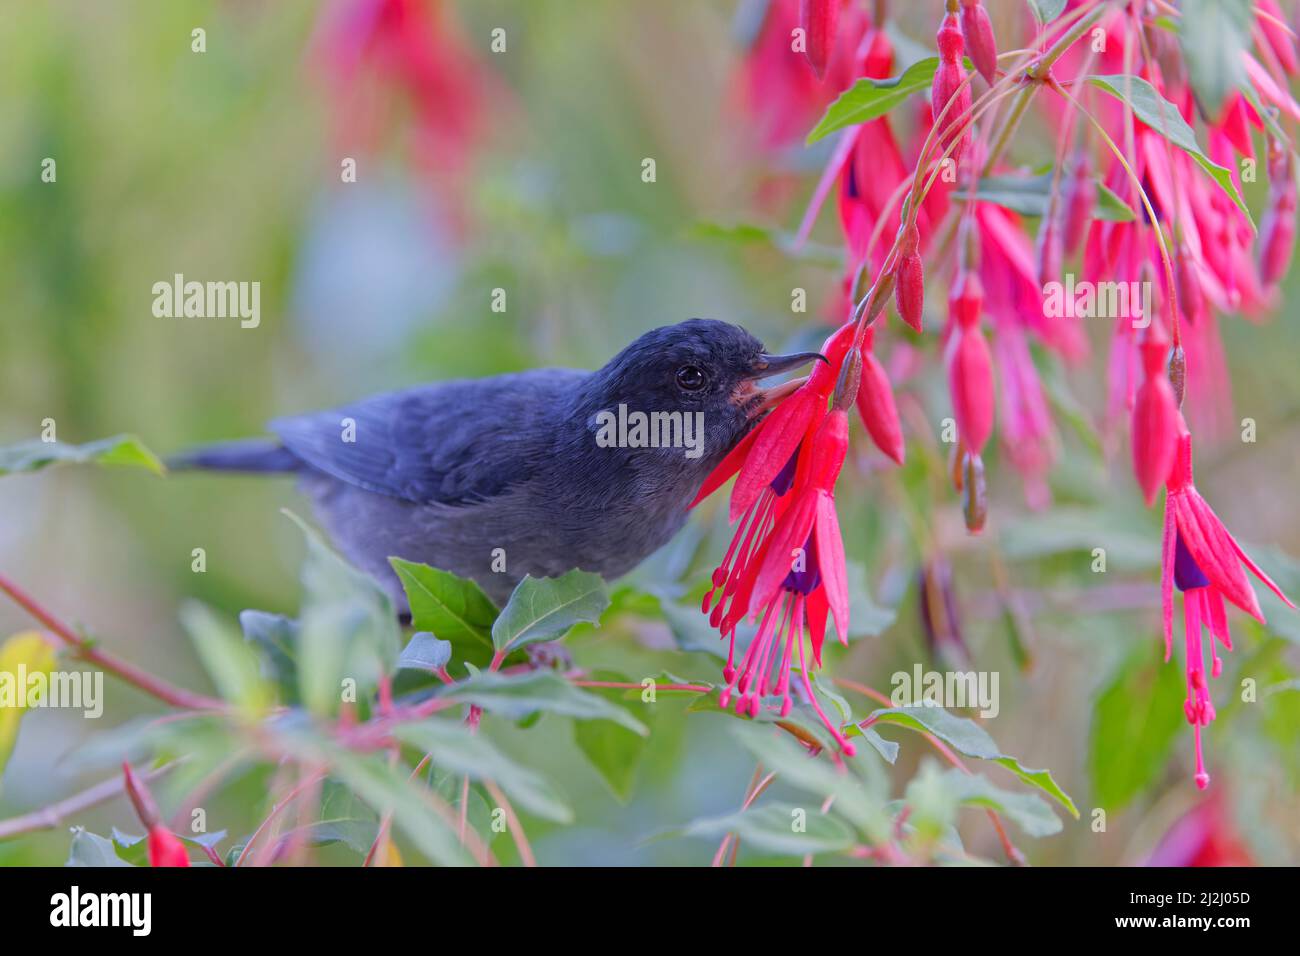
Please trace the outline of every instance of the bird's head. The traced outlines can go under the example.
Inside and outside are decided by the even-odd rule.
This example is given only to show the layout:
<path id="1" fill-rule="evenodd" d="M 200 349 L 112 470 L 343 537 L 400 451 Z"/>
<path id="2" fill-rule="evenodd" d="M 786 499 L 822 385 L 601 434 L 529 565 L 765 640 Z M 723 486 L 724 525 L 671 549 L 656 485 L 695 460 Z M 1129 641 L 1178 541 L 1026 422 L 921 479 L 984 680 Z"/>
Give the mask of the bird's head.
<path id="1" fill-rule="evenodd" d="M 666 464 L 675 458 L 689 462 L 703 476 L 741 439 L 762 412 L 792 390 L 790 384 L 773 388 L 760 388 L 759 381 L 825 358 L 814 352 L 780 355 L 769 353 L 755 337 L 741 327 L 716 320 L 695 319 L 646 332 L 590 377 L 586 391 L 588 426 L 602 446 L 647 450 Z"/>

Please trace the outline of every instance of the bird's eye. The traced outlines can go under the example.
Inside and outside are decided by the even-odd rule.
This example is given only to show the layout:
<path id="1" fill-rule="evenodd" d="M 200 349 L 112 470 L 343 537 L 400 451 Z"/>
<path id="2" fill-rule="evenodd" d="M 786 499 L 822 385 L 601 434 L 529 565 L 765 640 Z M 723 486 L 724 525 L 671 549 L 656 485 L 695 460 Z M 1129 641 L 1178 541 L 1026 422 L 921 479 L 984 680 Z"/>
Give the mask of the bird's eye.
<path id="1" fill-rule="evenodd" d="M 696 391 L 704 387 L 706 380 L 705 374 L 699 367 L 692 365 L 684 365 L 676 371 L 676 381 L 679 387 L 688 391 Z"/>

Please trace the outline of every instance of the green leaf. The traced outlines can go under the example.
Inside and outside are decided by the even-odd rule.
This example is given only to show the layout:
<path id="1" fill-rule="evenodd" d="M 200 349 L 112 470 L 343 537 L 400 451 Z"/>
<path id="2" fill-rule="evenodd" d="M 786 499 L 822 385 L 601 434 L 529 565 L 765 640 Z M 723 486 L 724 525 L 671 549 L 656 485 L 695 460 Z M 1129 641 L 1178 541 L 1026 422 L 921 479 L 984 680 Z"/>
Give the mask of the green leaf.
<path id="1" fill-rule="evenodd" d="M 763 247 L 789 258 L 815 265 L 834 267 L 842 263 L 842 252 L 827 244 L 808 241 L 797 243 L 794 232 L 778 230 L 751 223 L 740 223 L 728 224 L 704 221 L 694 224 L 686 235 L 690 239 L 729 243 L 740 246 Z"/>
<path id="2" fill-rule="evenodd" d="M 1024 782 L 1040 789 L 1061 803 L 1076 819 L 1080 813 L 1072 800 L 1055 781 L 1050 771 L 1025 768 L 1018 760 L 1001 752 L 991 737 L 976 723 L 968 719 L 958 717 L 939 707 L 929 706 L 913 706 L 877 710 L 869 718 L 876 723 L 891 723 L 914 730 L 933 734 L 963 755 L 996 763 L 1009 770 Z"/>
<path id="3" fill-rule="evenodd" d="M 1131 106 L 1137 118 L 1155 132 L 1167 138 L 1170 142 L 1190 155 L 1210 176 L 1243 213 L 1254 229 L 1254 221 L 1248 207 L 1232 181 L 1230 170 L 1215 163 L 1206 156 L 1197 143 L 1194 132 L 1173 104 L 1168 101 L 1147 81 L 1137 77 L 1123 75 L 1089 76 L 1089 82 Z"/>
<path id="4" fill-rule="evenodd" d="M 297 660 L 300 626 L 296 620 L 281 615 L 249 609 L 240 613 L 239 620 L 245 640 L 258 649 L 262 657 L 262 674 L 277 685 L 283 702 L 291 705 L 299 703 Z"/>
<path id="5" fill-rule="evenodd" d="M 1025 216 L 1043 217 L 1049 209 L 1053 175 L 1049 172 L 1040 175 L 1018 176 L 1009 175 L 984 177 L 978 182 L 975 199 L 998 205 Z M 1132 209 L 1100 180 L 1093 180 L 1097 191 L 1097 202 L 1093 213 L 1097 220 L 1121 222 L 1133 221 L 1136 217 Z M 960 191 L 953 195 L 962 202 L 966 195 Z"/>
<path id="6" fill-rule="evenodd" d="M 573 727 L 574 741 L 608 786 L 618 800 L 625 803 L 630 799 L 638 767 L 645 752 L 648 740 L 629 729 L 609 721 L 575 721 Z M 634 708 L 622 700 L 623 691 L 611 689 L 593 691 L 603 697 L 613 706 L 620 706 L 630 711 Z M 594 680 L 628 683 L 626 675 L 608 671 L 596 671 L 590 675 Z"/>
<path id="7" fill-rule="evenodd" d="M 574 569 L 557 578 L 535 578 L 527 576 L 517 585 L 504 608 L 492 627 L 492 643 L 497 652 L 509 652 L 530 644 L 558 639 L 579 622 L 598 624 L 602 613 L 609 603 L 608 592 L 600 575 Z"/>
<path id="8" fill-rule="evenodd" d="M 982 807 L 999 811 L 1014 822 L 1030 837 L 1045 837 L 1061 831 L 1063 824 L 1047 803 L 1035 794 L 1009 791 L 999 788 L 981 774 L 967 774 L 953 767 L 945 776 L 963 804 Z"/>
<path id="9" fill-rule="evenodd" d="M 374 811 L 363 802 L 347 787 L 334 779 L 326 779 L 322 785 L 319 814 L 318 819 L 286 831 L 279 840 L 300 839 L 314 847 L 342 844 L 363 858 L 368 853 L 378 835 L 378 819 Z"/>
<path id="10" fill-rule="evenodd" d="M 1094 708 L 1088 758 L 1097 804 L 1110 812 L 1119 810 L 1158 778 L 1163 771 L 1180 730 L 1186 725 L 1182 703 L 1184 689 L 1181 670 L 1175 663 L 1165 663 L 1149 649 L 1143 649 L 1124 662 L 1098 697 Z"/>
<path id="11" fill-rule="evenodd" d="M 446 666 L 451 659 L 452 647 L 450 642 L 436 638 L 429 632 L 422 631 L 414 634 L 399 656 L 398 663 L 399 669 L 410 669 L 425 672 L 435 672 Z"/>
<path id="12" fill-rule="evenodd" d="M 0 448 L 0 475 L 40 470 L 50 465 L 64 463 L 90 463 L 143 468 L 157 475 L 165 475 L 166 469 L 162 462 L 134 435 L 124 434 L 80 445 L 33 440 Z"/>
<path id="13" fill-rule="evenodd" d="M 262 675 L 262 661 L 252 646 L 241 638 L 207 606 L 190 600 L 180 610 L 181 621 L 194 643 L 203 665 L 223 699 L 235 704 L 246 713 L 256 715 L 266 712 L 275 700 L 269 685 Z"/>
<path id="14" fill-rule="evenodd" d="M 65 865 L 71 867 L 124 867 L 133 865 L 118 856 L 113 840 L 97 835 L 79 826 L 73 828 L 73 836 L 68 860 Z"/>
<path id="15" fill-rule="evenodd" d="M 816 806 L 803 807 L 782 803 L 770 803 L 738 813 L 695 821 L 682 830 L 685 835 L 712 838 L 718 838 L 728 833 L 735 833 L 743 842 L 777 854 L 802 856 L 808 854 L 843 851 L 854 845 L 855 837 L 849 826 L 834 816 L 820 814 Z"/>
<path id="16" fill-rule="evenodd" d="M 1066 7 L 1067 0 L 1028 0 L 1029 4 L 1034 15 L 1040 24 L 1047 25 L 1059 17 Z"/>
<path id="17" fill-rule="evenodd" d="M 538 711 L 552 713 L 584 720 L 591 719 L 611 720 L 640 735 L 648 734 L 647 728 L 624 708 L 574 686 L 553 671 L 537 670 L 508 675 L 495 672 L 484 671 L 442 689 L 439 696 L 465 702 L 502 715 L 512 720 L 520 720 Z"/>
<path id="18" fill-rule="evenodd" d="M 403 585 L 411 611 L 414 626 L 452 644 L 454 659 L 483 668 L 491 660 L 494 649 L 491 636 L 493 624 L 500 612 L 476 583 L 437 568 L 393 557 L 389 559 Z"/>
<path id="19" fill-rule="evenodd" d="M 1178 30 L 1179 41 L 1184 57 L 1191 85 L 1205 114 L 1213 118 L 1218 118 L 1225 99 L 1244 84 L 1246 76 L 1241 54 L 1249 47 L 1252 13 L 1250 0 L 1184 0 Z"/>
<path id="20" fill-rule="evenodd" d="M 449 823 L 440 816 L 422 785 L 408 780 L 409 769 L 400 766 L 390 767 L 384 754 L 361 757 L 341 748 L 328 747 L 328 756 L 333 774 L 378 813 L 392 812 L 394 822 L 420 851 L 436 864 L 446 866 L 472 865 L 473 861 Z"/>
<path id="21" fill-rule="evenodd" d="M 355 680 L 359 696 L 375 687 L 381 674 L 393 672 L 401 647 L 401 634 L 391 599 L 372 578 L 351 566 L 327 545 L 319 535 L 292 512 L 284 512 L 301 528 L 307 541 L 307 553 L 301 572 L 304 595 L 299 618 L 300 624 L 298 667 L 301 699 L 310 712 L 328 715 L 336 712 L 341 701 L 342 681 Z"/>
<path id="22" fill-rule="evenodd" d="M 517 764 L 498 750 L 481 734 L 475 734 L 462 724 L 445 720 L 431 719 L 422 722 L 398 726 L 393 733 L 397 738 L 432 755 L 433 764 L 442 769 L 477 780 L 492 780 L 522 806 L 540 817 L 560 823 L 571 822 L 574 814 L 546 780 L 533 771 Z"/>
<path id="23" fill-rule="evenodd" d="M 914 93 L 929 89 L 940 61 L 936 55 L 914 63 L 899 76 L 887 79 L 860 78 L 830 105 L 821 119 L 808 136 L 805 142 L 809 145 L 840 129 L 870 121 L 884 115 Z"/>

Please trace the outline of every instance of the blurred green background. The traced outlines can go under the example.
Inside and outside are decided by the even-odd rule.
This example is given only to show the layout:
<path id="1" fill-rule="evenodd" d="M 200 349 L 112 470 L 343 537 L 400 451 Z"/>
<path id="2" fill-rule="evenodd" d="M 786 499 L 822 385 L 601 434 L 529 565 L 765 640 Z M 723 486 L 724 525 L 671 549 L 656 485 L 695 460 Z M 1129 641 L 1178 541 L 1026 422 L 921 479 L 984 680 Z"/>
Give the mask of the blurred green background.
<path id="1" fill-rule="evenodd" d="M 826 152 L 782 158 L 799 176 L 791 203 L 759 203 L 754 196 L 774 160 L 749 146 L 732 87 L 740 56 L 731 0 L 454 3 L 462 38 L 501 87 L 487 105 L 487 135 L 462 177 L 444 177 L 412 161 L 394 125 L 376 145 L 350 141 L 310 52 L 323 7 L 312 2 L 2 2 L 0 50 L 0 444 L 32 439 L 51 417 L 63 442 L 134 432 L 161 455 L 206 441 L 260 433 L 265 420 L 416 382 L 550 365 L 597 366 L 642 330 L 699 315 L 740 322 L 775 347 L 824 335 L 841 274 L 835 259 L 790 258 L 764 244 L 700 238 L 698 223 L 795 225 Z M 1084 813 L 1053 838 L 1016 840 L 1034 864 L 1137 864 L 1174 819 L 1202 798 L 1191 785 L 1192 731 L 1182 718 L 1180 661 L 1161 667 L 1156 597 L 1159 516 L 1142 511 L 1122 436 L 1107 460 L 1086 439 L 1101 407 L 1105 328 L 1091 362 L 1053 377 L 1081 410 L 1081 426 L 1062 423 L 1052 511 L 1028 513 L 1012 470 L 992 462 L 989 532 L 970 540 L 944 474 L 934 425 L 948 413 L 934 336 L 923 342 L 927 372 L 904 389 L 909 465 L 887 470 L 862 436 L 838 491 L 849 559 L 864 567 L 875 602 L 898 611 L 893 624 L 832 658 L 831 668 L 889 693 L 891 673 L 933 660 L 915 609 L 921 559 L 949 560 L 972 666 L 1001 673 L 1001 713 L 985 725 L 1004 751 L 1053 772 Z M 0 480 L 0 567 L 65 618 L 82 623 L 117 653 L 185 686 L 207 687 L 176 614 L 184 598 L 200 598 L 232 618 L 244 607 L 294 613 L 303 539 L 278 509 L 308 510 L 289 482 L 69 468 Z M 619 802 L 574 747 L 570 723 L 550 716 L 528 731 L 489 721 L 492 737 L 562 783 L 579 821 L 569 828 L 528 825 L 542 863 L 706 863 L 717 844 L 700 840 L 642 841 L 663 827 L 737 808 L 754 766 L 718 715 L 692 713 L 663 697 L 630 801 Z M 1258 442 L 1199 443 L 1198 484 L 1228 525 L 1294 593 L 1300 590 L 1300 556 L 1298 325 L 1287 302 L 1268 325 L 1223 319 L 1237 412 L 1257 420 Z M 1268 688 L 1296 678 L 1300 624 L 1269 601 L 1269 630 L 1231 615 L 1238 642 L 1213 690 L 1221 717 L 1206 733 L 1210 769 L 1252 854 L 1262 863 L 1300 863 L 1300 695 L 1294 688 L 1231 703 L 1243 677 Z M 109 679 L 106 715 L 97 723 L 53 710 L 29 714 L 0 788 L 0 818 L 49 802 L 97 779 L 69 756 L 80 740 L 154 708 L 142 695 Z M 674 651 L 664 623 L 625 613 L 571 642 L 581 665 L 718 680 L 718 658 Z M 234 320 L 154 318 L 151 286 L 180 272 L 188 278 L 261 281 L 261 327 L 242 330 Z M 267 780 L 250 776 L 208 806 L 210 825 L 245 834 L 257 821 Z M 62 863 L 69 837 L 61 828 L 0 845 L 0 863 Z M 722 556 L 727 535 L 714 505 L 695 521 L 694 583 Z M 968 810 L 960 830 L 970 852 L 1000 858 L 985 816 Z M 121 800 L 68 821 L 102 831 L 134 822 Z M 1028 126 L 1012 154 L 1027 166 L 1047 161 L 1052 147 Z M 928 748 L 898 731 L 904 754 L 893 772 L 900 790 Z M 902 28 L 921 43 L 933 32 L 930 17 L 901 11 Z M 0 637 L 31 626 L 19 609 L 0 603 Z M 816 230 L 820 246 L 841 247 L 832 202 Z M 340 183 L 341 157 L 358 158 L 358 183 Z M 793 287 L 809 290 L 808 314 L 791 314 Z M 507 53 L 488 52 L 492 28 L 507 29 Z M 1108 548 L 1107 573 L 1092 573 L 1092 547 Z M 1012 594 L 1020 624 L 1010 628 L 999 592 Z M 57 159 L 57 184 L 40 182 L 43 158 Z M 192 28 L 207 30 L 207 53 L 190 52 Z M 194 547 L 207 549 L 207 573 L 190 571 Z M 507 289 L 506 313 L 490 310 L 491 289 Z M 641 181 L 643 158 L 656 159 L 657 182 Z M 1095 807 L 1108 809 L 1104 834 L 1091 827 Z"/>

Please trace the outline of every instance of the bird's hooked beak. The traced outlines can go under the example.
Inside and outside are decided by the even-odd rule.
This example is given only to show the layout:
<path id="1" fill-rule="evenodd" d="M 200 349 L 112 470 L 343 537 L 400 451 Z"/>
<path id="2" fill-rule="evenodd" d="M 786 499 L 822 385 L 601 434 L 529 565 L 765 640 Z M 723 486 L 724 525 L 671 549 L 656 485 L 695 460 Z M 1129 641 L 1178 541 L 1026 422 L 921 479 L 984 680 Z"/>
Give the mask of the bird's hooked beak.
<path id="1" fill-rule="evenodd" d="M 778 355 L 762 352 L 752 366 L 752 374 L 743 381 L 736 397 L 738 404 L 746 405 L 749 419 L 756 418 L 794 392 L 806 381 L 806 377 L 797 378 L 777 386 L 763 389 L 753 387 L 753 381 L 774 376 L 804 365 L 811 361 L 818 360 L 829 364 L 827 359 L 817 351 Z"/>

